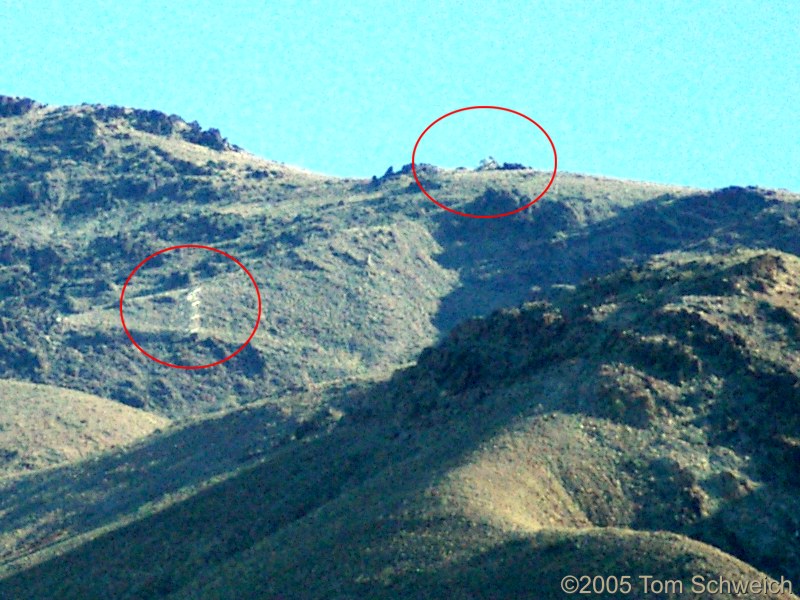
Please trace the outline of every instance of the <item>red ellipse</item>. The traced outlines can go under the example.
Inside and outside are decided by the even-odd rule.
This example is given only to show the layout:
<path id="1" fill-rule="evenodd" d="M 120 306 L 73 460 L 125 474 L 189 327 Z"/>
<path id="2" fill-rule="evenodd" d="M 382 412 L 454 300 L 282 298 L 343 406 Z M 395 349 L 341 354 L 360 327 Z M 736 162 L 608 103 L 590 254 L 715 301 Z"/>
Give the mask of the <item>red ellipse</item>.
<path id="1" fill-rule="evenodd" d="M 126 280 L 123 286 L 120 297 L 120 316 L 123 328 L 126 334 L 135 347 L 147 357 L 162 365 L 173 368 L 193 370 L 213 367 L 226 362 L 241 352 L 252 340 L 259 326 L 262 312 L 262 302 L 259 288 L 252 274 L 234 257 L 219 249 L 208 246 L 193 244 L 185 244 L 170 247 L 160 250 L 148 256 L 135 267 Z M 236 351 L 224 358 L 212 363 L 204 365 L 177 365 L 163 361 L 145 351 L 135 340 L 126 325 L 123 313 L 123 302 L 126 289 L 131 279 L 141 267 L 154 257 L 164 253 L 183 248 L 197 248 L 212 251 L 222 255 L 231 260 L 245 272 L 253 284 L 256 292 L 258 303 L 258 313 L 255 325 L 249 337 Z"/>
<path id="2" fill-rule="evenodd" d="M 441 208 L 455 214 L 471 218 L 481 218 L 486 219 L 510 216 L 528 208 L 542 198 L 548 191 L 555 179 L 557 171 L 557 154 L 555 146 L 550 136 L 541 125 L 523 113 L 505 107 L 485 105 L 487 106 L 471 106 L 458 109 L 445 114 L 429 124 L 418 138 L 413 149 L 411 163 L 413 176 L 418 186 L 425 196 Z M 457 113 L 477 109 L 489 109 L 505 111 L 521 117 L 533 124 L 544 134 L 551 146 L 554 157 L 553 173 L 546 187 L 537 197 L 527 204 L 517 209 L 504 213 L 492 215 L 476 215 L 455 210 L 439 202 L 425 190 L 418 177 L 415 164 L 415 157 L 418 146 L 425 134 L 435 125 L 444 119 Z"/>

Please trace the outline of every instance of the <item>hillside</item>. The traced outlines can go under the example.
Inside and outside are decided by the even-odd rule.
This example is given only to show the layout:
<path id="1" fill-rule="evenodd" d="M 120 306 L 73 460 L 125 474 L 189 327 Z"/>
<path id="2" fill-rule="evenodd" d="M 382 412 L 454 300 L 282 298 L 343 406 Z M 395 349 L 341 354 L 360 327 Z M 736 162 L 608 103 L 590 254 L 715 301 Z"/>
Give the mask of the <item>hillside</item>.
<path id="1" fill-rule="evenodd" d="M 800 434 L 800 257 L 776 250 L 666 253 L 647 262 L 561 290 L 557 296 L 466 321 L 389 379 L 335 397 L 343 415 L 334 421 L 323 412 L 257 463 L 180 501 L 106 529 L 74 548 L 27 557 L 29 568 L 0 581 L 0 593 L 16 598 L 196 598 L 302 597 L 307 598 L 560 598 L 559 583 L 565 574 L 631 575 L 640 598 L 665 597 L 643 591 L 640 575 L 683 581 L 684 592 L 673 597 L 727 598 L 750 597 L 796 598 L 788 594 L 690 593 L 691 577 L 759 582 L 764 576 L 800 581 L 797 463 Z"/>
<path id="2" fill-rule="evenodd" d="M 25 566 L 37 552 L 58 552 L 150 513 L 176 503 L 211 485 L 265 460 L 272 448 L 283 447 L 328 422 L 334 423 L 343 414 L 333 407 L 347 403 L 349 398 L 369 382 L 345 381 L 295 392 L 289 396 L 273 397 L 239 408 L 219 412 L 154 432 L 137 443 L 95 454 L 84 460 L 75 460 L 47 470 L 30 472 L 12 479 L 0 480 L 0 577 Z M 19 444 L 43 428 L 38 425 L 8 442 Z M 142 412 L 120 406 L 123 411 Z M 122 421 L 134 426 L 136 420 Z"/>
<path id="3" fill-rule="evenodd" d="M 128 444 L 170 424 L 167 419 L 91 395 L 53 386 L 6 380 L 0 380 L 0 478 L 75 461 L 100 452 Z"/>
<path id="4" fill-rule="evenodd" d="M 797 254 L 798 197 L 787 192 L 734 188 L 713 192 L 560 173 L 552 192 L 524 214 L 500 220 L 468 220 L 443 212 L 420 194 L 407 167 L 372 180 L 332 179 L 252 156 L 224 140 L 220 133 L 160 112 L 101 106 L 47 107 L 26 99 L 3 99 L 0 122 L 0 376 L 81 390 L 175 419 L 243 405 L 271 395 L 345 377 L 385 376 L 466 318 L 525 301 L 550 298 L 565 287 L 666 251 L 721 251 L 738 247 L 773 247 Z M 128 275 L 148 254 L 175 244 L 209 244 L 233 255 L 254 275 L 265 303 L 260 326 L 251 344 L 232 360 L 215 368 L 192 372 L 165 368 L 142 355 L 123 334 L 119 321 L 119 294 Z M 256 313 L 253 287 L 233 263 L 201 250 L 168 253 L 149 263 L 132 283 L 124 305 L 135 338 L 157 357 L 180 364 L 207 364 L 233 352 L 252 328 Z M 549 175 L 531 170 L 447 170 L 420 166 L 426 187 L 451 206 L 480 214 L 515 205 L 542 188 Z"/>

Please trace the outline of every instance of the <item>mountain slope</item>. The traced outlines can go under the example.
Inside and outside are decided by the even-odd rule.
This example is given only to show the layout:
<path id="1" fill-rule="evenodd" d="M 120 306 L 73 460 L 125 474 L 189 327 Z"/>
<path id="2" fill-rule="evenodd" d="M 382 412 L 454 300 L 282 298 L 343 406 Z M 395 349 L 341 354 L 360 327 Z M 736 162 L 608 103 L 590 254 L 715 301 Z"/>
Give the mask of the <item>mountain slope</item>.
<path id="1" fill-rule="evenodd" d="M 269 399 L 243 407 L 196 419 L 155 432 L 138 443 L 46 470 L 31 472 L 0 482 L 0 511 L 2 526 L 0 530 L 0 576 L 29 564 L 31 555 L 42 550 L 58 551 L 184 499 L 213 483 L 227 479 L 243 469 L 263 461 L 271 448 L 284 446 L 321 425 L 319 420 L 334 422 L 341 413 L 327 407 L 317 416 L 321 406 L 330 407 L 344 403 L 367 382 L 351 381 L 311 387 L 287 397 Z M 30 431 L 42 433 L 39 425 L 18 438 L 25 440 Z"/>
<path id="2" fill-rule="evenodd" d="M 84 393 L 51 386 L 0 379 L 0 478 L 77 460 L 102 451 L 128 444 L 168 425 L 168 419 Z"/>
<path id="3" fill-rule="evenodd" d="M 311 383 L 353 376 L 386 375 L 466 318 L 532 299 L 550 297 L 563 287 L 669 250 L 723 250 L 738 247 L 772 247 L 799 252 L 795 230 L 800 213 L 796 195 L 739 188 L 710 192 L 560 173 L 552 192 L 523 214 L 500 220 L 469 220 L 443 212 L 420 194 L 407 168 L 371 181 L 327 178 L 251 156 L 196 125 L 162 113 L 102 106 L 44 107 L 26 100 L 7 100 L 0 123 L 0 350 L 0 376 L 56 384 L 97 394 L 162 415 L 178 418 L 242 404 Z M 122 285 L 135 266 L 154 251 L 178 244 L 211 244 L 235 256 L 254 274 L 265 304 L 260 326 L 251 344 L 233 360 L 212 369 L 194 372 L 165 368 L 140 354 L 121 331 L 118 302 Z M 179 357 L 183 364 L 202 364 L 220 359 L 237 348 L 251 330 L 256 314 L 252 287 L 241 274 L 238 288 L 230 282 L 232 263 L 208 261 L 205 250 L 194 254 L 168 253 L 149 263 L 138 280 L 143 291 L 126 296 L 126 312 L 135 323 L 133 334 L 157 358 Z M 549 175 L 528 169 L 504 171 L 443 170 L 420 166 L 425 185 L 448 205 L 481 213 L 516 205 L 542 188 Z"/>
<path id="4" fill-rule="evenodd" d="M 227 598 L 286 597 L 562 597 L 557 587 L 564 574 L 630 574 L 637 583 L 637 597 L 664 597 L 643 592 L 640 575 L 679 579 L 688 591 L 693 576 L 751 581 L 764 577 L 800 579 L 800 557 L 796 546 L 800 390 L 800 258 L 783 252 L 746 250 L 725 254 L 683 253 L 660 255 L 645 265 L 590 280 L 548 302 L 531 303 L 458 325 L 441 343 L 421 353 L 416 364 L 348 399 L 336 427 L 321 426 L 264 456 L 264 461 L 165 509 L 142 517 L 0 582 L 0 592 L 16 598 L 70 597 Z M 685 591 L 680 597 L 721 597 Z"/>

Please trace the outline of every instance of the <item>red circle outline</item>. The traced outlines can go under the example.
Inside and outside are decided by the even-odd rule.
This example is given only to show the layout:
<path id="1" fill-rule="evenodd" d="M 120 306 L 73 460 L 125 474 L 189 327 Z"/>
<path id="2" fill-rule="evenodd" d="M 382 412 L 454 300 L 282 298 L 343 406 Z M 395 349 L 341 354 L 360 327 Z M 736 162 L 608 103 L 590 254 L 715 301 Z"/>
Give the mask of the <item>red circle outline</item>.
<path id="1" fill-rule="evenodd" d="M 126 280 L 123 286 L 120 297 L 120 317 L 123 328 L 127 336 L 136 348 L 146 356 L 159 364 L 173 368 L 191 370 L 210 368 L 226 362 L 241 352 L 248 345 L 255 335 L 260 323 L 262 312 L 262 301 L 259 288 L 253 276 L 241 262 L 229 254 L 219 249 L 209 246 L 194 244 L 183 244 L 162 249 L 148 256 L 135 267 Z M 234 352 L 226 357 L 210 364 L 193 366 L 194 365 L 177 365 L 161 360 L 144 350 L 135 340 L 126 325 L 123 313 L 123 302 L 126 289 L 131 279 L 141 267 L 154 257 L 164 253 L 183 248 L 199 248 L 215 252 L 222 255 L 231 260 L 245 272 L 251 281 L 255 289 L 258 302 L 258 313 L 255 325 L 247 340 Z"/>
<path id="2" fill-rule="evenodd" d="M 555 180 L 558 162 L 556 149 L 553 141 L 544 128 L 535 121 L 523 113 L 502 106 L 481 105 L 461 108 L 447 113 L 429 124 L 418 138 L 414 146 L 412 153 L 411 165 L 414 178 L 418 186 L 425 196 L 442 209 L 464 217 L 485 219 L 494 218 L 499 218 L 512 215 L 522 211 L 533 205 L 545 195 Z M 551 146 L 554 157 L 554 164 L 552 176 L 544 189 L 537 197 L 527 204 L 512 211 L 493 215 L 476 215 L 455 210 L 439 202 L 428 193 L 421 183 L 416 172 L 415 157 L 418 146 L 423 137 L 435 124 L 452 115 L 460 112 L 476 109 L 489 109 L 500 110 L 514 114 L 525 119 L 534 125 L 544 134 Z"/>

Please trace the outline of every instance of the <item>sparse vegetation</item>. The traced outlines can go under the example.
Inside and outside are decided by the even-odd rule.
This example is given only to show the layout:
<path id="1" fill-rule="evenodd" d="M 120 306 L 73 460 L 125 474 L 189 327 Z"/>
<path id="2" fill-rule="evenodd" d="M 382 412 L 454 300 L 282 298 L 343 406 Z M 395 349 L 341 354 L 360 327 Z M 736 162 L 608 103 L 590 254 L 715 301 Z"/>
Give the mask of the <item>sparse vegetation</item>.
<path id="1" fill-rule="evenodd" d="M 692 576 L 800 581 L 798 486 L 800 412 L 798 196 L 739 187 L 710 192 L 565 174 L 546 198 L 514 218 L 479 222 L 443 212 L 417 193 L 409 165 L 370 181 L 331 179 L 255 158 L 229 145 L 219 133 L 162 113 L 109 107 L 47 108 L 31 102 L 0 100 L 0 372 L 10 390 L 53 391 L 30 381 L 102 394 L 107 400 L 64 391 L 53 404 L 70 403 L 72 415 L 6 402 L 5 412 L 24 408 L 31 440 L 2 425 L 0 458 L 16 472 L 0 480 L 0 597 L 20 598 L 474 598 L 557 598 L 564 573 L 653 574 L 687 583 Z M 257 278 L 264 301 L 263 319 L 251 346 L 223 366 L 204 372 L 168 370 L 137 353 L 119 329 L 120 286 L 138 261 L 164 246 L 198 242 L 217 246 L 239 258 Z M 255 309 L 224 262 L 162 255 L 148 264 L 126 307 L 146 347 L 193 362 L 223 356 L 243 333 L 236 327 Z M 465 212 L 491 213 L 522 206 L 550 175 L 509 164 L 478 172 L 417 165 L 417 173 L 438 200 Z M 80 423 L 91 406 L 109 418 Z M 191 309 L 212 308 L 195 320 Z"/>

